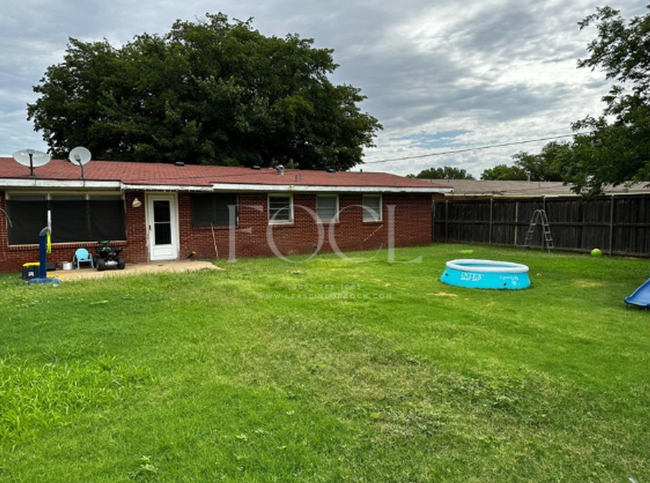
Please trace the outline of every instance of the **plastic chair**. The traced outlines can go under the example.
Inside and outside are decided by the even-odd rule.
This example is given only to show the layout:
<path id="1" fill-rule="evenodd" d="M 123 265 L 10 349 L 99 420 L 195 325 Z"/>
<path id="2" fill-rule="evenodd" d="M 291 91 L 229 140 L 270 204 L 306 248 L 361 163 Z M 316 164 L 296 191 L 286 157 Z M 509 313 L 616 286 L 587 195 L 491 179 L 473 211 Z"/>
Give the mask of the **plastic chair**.
<path id="1" fill-rule="evenodd" d="M 87 249 L 80 248 L 75 251 L 73 258 L 73 262 L 76 266 L 76 269 L 80 269 L 81 263 L 89 263 L 91 268 L 94 268 L 94 262 L 93 258 L 90 254 Z"/>

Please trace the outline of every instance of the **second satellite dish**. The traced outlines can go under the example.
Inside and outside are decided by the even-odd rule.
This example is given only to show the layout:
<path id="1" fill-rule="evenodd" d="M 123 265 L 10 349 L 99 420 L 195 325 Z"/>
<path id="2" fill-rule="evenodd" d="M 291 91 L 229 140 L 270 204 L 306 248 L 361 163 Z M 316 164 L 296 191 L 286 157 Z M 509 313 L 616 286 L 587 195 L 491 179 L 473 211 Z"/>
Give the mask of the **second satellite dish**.
<path id="1" fill-rule="evenodd" d="M 13 153 L 13 157 L 19 164 L 30 168 L 30 177 L 34 177 L 34 173 L 33 171 L 35 167 L 40 167 L 46 165 L 51 160 L 51 156 L 47 153 L 32 149 L 23 149 L 25 150 L 20 150 Z"/>
<path id="2" fill-rule="evenodd" d="M 87 148 L 79 146 L 74 148 L 70 151 L 68 159 L 73 163 L 77 164 L 82 166 L 90 162 L 91 158 L 91 153 Z"/>

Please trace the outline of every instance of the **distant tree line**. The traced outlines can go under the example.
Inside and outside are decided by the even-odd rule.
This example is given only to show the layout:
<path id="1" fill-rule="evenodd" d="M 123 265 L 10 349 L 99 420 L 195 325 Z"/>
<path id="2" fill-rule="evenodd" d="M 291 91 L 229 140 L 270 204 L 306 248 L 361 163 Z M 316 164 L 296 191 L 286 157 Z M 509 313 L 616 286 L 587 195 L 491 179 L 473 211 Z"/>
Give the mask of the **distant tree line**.
<path id="1" fill-rule="evenodd" d="M 431 179 L 473 179 L 475 178 L 464 169 L 446 166 L 439 168 L 430 168 L 422 171 L 416 175 L 412 174 L 406 176 L 410 178 Z"/>

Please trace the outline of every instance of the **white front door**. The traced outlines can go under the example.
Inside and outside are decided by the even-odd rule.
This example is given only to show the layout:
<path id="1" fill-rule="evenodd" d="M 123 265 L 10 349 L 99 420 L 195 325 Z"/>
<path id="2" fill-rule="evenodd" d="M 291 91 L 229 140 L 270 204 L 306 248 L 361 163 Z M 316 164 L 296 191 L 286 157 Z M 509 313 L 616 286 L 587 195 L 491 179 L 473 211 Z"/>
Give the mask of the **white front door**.
<path id="1" fill-rule="evenodd" d="M 167 260 L 174 260 L 178 258 L 179 249 L 178 232 L 178 207 L 176 194 L 147 194 L 147 222 L 149 253 L 149 257 L 151 261 Z"/>

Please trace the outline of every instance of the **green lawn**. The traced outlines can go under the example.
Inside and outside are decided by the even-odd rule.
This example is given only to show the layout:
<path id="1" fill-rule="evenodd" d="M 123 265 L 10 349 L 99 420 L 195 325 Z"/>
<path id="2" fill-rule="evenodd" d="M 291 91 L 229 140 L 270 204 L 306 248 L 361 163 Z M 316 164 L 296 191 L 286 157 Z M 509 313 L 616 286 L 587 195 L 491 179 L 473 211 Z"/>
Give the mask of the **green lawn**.
<path id="1" fill-rule="evenodd" d="M 275 258 L 218 262 L 226 271 L 147 275 L 63 283 L 59 286 L 28 286 L 15 275 L 0 275 L 0 481 L 48 482 L 193 481 L 285 481 L 604 482 L 650 482 L 650 312 L 625 308 L 623 299 L 650 275 L 650 261 L 442 244 L 396 251 L 398 262 L 422 256 L 422 263 L 387 263 L 386 251 L 365 263 L 353 263 L 328 254 L 295 265 Z M 439 283 L 445 260 L 469 257 L 514 261 L 530 265 L 532 288 L 522 291 L 479 291 Z M 373 253 L 355 253 L 352 258 L 370 258 Z"/>

